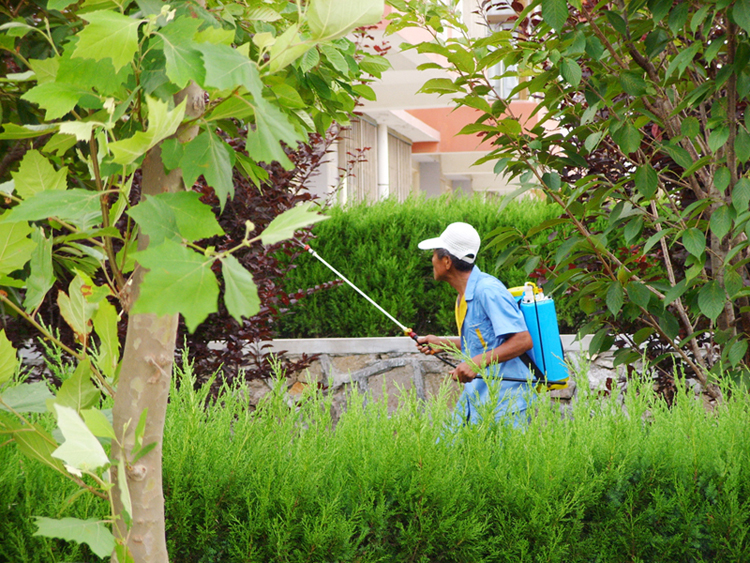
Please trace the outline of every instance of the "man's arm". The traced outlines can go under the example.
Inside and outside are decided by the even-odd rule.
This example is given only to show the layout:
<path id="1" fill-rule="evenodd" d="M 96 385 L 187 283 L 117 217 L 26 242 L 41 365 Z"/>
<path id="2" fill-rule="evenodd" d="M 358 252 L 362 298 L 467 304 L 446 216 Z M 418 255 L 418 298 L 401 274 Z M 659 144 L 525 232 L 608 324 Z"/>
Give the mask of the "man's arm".
<path id="1" fill-rule="evenodd" d="M 433 354 L 440 351 L 447 350 L 452 350 L 454 347 L 460 350 L 461 345 L 459 337 L 438 337 L 434 335 L 426 335 L 428 336 L 419 337 L 417 344 L 419 351 L 425 354 Z"/>
<path id="2" fill-rule="evenodd" d="M 501 345 L 492 350 L 484 352 L 473 357 L 471 363 L 463 362 L 456 367 L 451 373 L 454 379 L 460 382 L 465 383 L 471 381 L 477 376 L 473 366 L 478 366 L 481 370 L 487 366 L 507 361 L 517 357 L 528 351 L 534 346 L 529 331 L 524 331 L 510 335 Z"/>

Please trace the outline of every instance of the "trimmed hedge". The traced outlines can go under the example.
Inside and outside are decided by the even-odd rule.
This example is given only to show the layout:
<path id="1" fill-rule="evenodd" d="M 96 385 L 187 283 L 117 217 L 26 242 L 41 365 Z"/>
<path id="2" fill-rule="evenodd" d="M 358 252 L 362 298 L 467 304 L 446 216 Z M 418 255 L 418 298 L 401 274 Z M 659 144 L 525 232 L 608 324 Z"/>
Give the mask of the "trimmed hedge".
<path id="1" fill-rule="evenodd" d="M 539 200 L 527 199 L 513 201 L 499 214 L 497 200 L 487 202 L 479 197 L 446 197 L 432 199 L 414 198 L 401 203 L 391 199 L 376 203 L 333 208 L 329 213 L 330 219 L 317 224 L 312 229 L 317 238 L 310 243 L 317 253 L 399 321 L 420 334 L 456 334 L 453 306 L 456 293 L 446 284 L 433 281 L 430 251 L 421 251 L 416 247 L 419 241 L 439 235 L 449 223 L 459 221 L 472 224 L 483 239 L 477 262 L 482 270 L 495 275 L 509 287 L 521 285 L 530 278 L 519 267 L 496 272 L 495 262 L 501 248 L 486 248 L 492 239 L 491 232 L 501 226 L 513 226 L 524 232 L 559 214 L 556 207 Z M 369 337 L 402 335 L 397 326 L 346 284 L 306 297 L 291 308 L 290 313 L 279 320 L 278 335 L 284 338 L 343 337 Z M 308 253 L 296 259 L 296 267 L 284 279 L 285 290 L 290 293 L 336 279 L 333 273 Z M 566 304 L 565 296 L 555 297 L 562 332 L 574 332 L 581 315 Z M 552 256 L 565 237 L 561 233 L 549 240 L 547 232 L 534 237 L 534 244 L 540 244 L 543 256 Z"/>
<path id="2" fill-rule="evenodd" d="M 173 390 L 167 416 L 164 466 L 168 544 L 172 561 L 186 563 L 358 561 L 362 563 L 401 561 L 447 562 L 540 561 L 575 563 L 749 561 L 750 553 L 750 397 L 738 392 L 711 413 L 684 388 L 670 410 L 647 386 L 639 390 L 633 381 L 627 397 L 597 398 L 584 393 L 565 419 L 556 404 L 542 398 L 526 431 L 493 424 L 464 428 L 453 434 L 443 430 L 450 416 L 443 396 L 424 405 L 412 395 L 401 398 L 401 408 L 390 414 L 385 403 L 366 402 L 356 394 L 336 426 L 330 418 L 330 401 L 313 390 L 297 408 L 288 408 L 283 382 L 254 413 L 248 411 L 243 387 L 226 388 L 218 402 L 208 401 L 208 386 L 195 392 L 191 375 Z M 61 541 L 35 537 L 32 516 L 104 515 L 103 505 L 87 496 L 70 499 L 73 489 L 49 469 L 20 457 L 15 445 L 0 447 L 0 560 L 18 562 L 97 561 L 87 550 Z"/>

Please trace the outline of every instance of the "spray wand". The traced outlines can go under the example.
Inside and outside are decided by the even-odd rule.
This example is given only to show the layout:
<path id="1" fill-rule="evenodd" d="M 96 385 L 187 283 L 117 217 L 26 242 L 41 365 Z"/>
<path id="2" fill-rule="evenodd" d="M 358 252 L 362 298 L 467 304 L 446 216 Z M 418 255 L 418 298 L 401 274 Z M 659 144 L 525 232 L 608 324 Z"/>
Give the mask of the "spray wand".
<path id="1" fill-rule="evenodd" d="M 372 299 L 356 286 L 348 279 L 326 261 L 314 250 L 310 246 L 305 244 L 304 249 L 317 259 L 356 291 L 370 303 L 398 326 L 403 331 L 405 335 L 410 337 L 419 344 L 418 340 L 419 336 L 410 328 L 408 328 L 386 311 Z M 433 355 L 444 363 L 455 369 L 456 365 L 433 351 Z"/>

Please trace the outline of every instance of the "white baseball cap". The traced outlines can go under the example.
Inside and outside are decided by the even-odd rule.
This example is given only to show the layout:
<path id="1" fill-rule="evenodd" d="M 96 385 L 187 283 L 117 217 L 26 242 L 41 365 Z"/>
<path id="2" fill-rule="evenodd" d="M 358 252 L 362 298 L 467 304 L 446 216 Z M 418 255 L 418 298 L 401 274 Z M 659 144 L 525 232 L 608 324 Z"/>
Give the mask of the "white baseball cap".
<path id="1" fill-rule="evenodd" d="M 417 245 L 421 249 L 444 249 L 456 257 L 468 263 L 473 264 L 480 247 L 481 241 L 478 233 L 471 225 L 461 222 L 456 222 L 449 225 L 439 237 L 422 241 Z"/>

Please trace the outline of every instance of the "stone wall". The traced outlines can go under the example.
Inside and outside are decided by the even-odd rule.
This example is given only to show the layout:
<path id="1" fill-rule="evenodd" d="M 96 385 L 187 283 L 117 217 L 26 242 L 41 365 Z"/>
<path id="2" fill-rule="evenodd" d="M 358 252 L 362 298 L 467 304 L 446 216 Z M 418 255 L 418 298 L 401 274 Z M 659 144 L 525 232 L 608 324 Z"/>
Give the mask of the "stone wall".
<path id="1" fill-rule="evenodd" d="M 451 368 L 437 359 L 417 352 L 413 340 L 406 337 L 386 338 L 276 340 L 271 343 L 273 352 L 294 358 L 302 354 L 318 354 L 319 358 L 308 369 L 289 381 L 288 391 L 290 403 L 297 399 L 309 385 L 321 385 L 334 396 L 334 414 L 339 414 L 344 404 L 347 392 L 353 390 L 369 394 L 376 401 L 382 400 L 385 393 L 388 397 L 390 410 L 397 408 L 400 394 L 404 391 L 412 391 L 423 400 L 436 396 L 442 384 L 448 380 L 452 390 L 448 399 L 452 406 L 460 394 L 461 385 L 450 380 L 448 373 Z M 563 347 L 567 361 L 573 366 L 570 383 L 567 389 L 552 391 L 551 396 L 564 403 L 573 400 L 580 385 L 587 385 L 591 388 L 604 389 L 608 378 L 618 382 L 621 375 L 612 366 L 611 357 L 601 356 L 590 361 L 582 350 L 587 350 L 588 344 L 575 341 L 572 336 L 563 336 Z M 256 404 L 269 390 L 268 383 L 254 380 L 252 403 Z"/>

